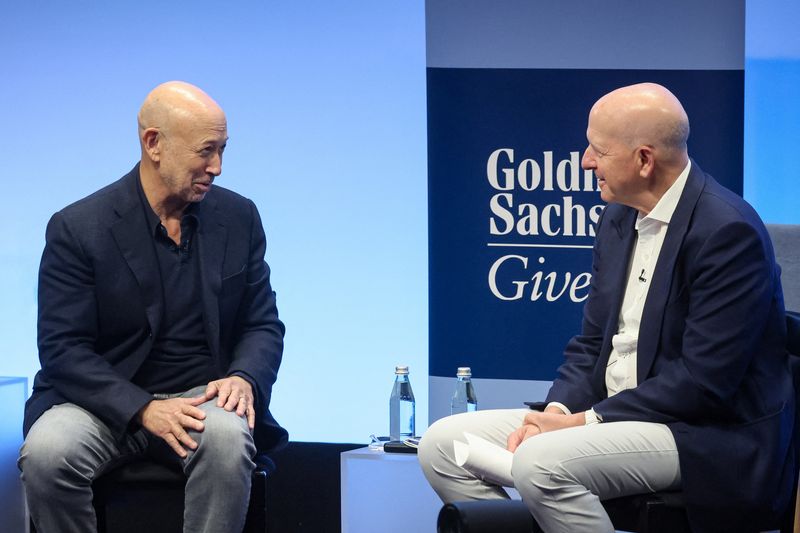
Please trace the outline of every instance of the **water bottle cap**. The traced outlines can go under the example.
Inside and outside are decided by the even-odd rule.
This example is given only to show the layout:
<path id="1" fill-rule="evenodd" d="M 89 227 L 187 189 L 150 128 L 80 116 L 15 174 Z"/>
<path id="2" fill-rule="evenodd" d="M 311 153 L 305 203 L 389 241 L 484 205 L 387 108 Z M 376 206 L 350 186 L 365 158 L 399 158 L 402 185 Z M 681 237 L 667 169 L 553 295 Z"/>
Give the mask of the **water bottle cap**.
<path id="1" fill-rule="evenodd" d="M 471 368 L 469 367 L 458 367 L 457 373 L 457 377 L 471 377 Z"/>
<path id="2" fill-rule="evenodd" d="M 396 374 L 404 375 L 405 373 L 406 375 L 410 372 L 408 366 L 396 366 L 395 371 Z"/>

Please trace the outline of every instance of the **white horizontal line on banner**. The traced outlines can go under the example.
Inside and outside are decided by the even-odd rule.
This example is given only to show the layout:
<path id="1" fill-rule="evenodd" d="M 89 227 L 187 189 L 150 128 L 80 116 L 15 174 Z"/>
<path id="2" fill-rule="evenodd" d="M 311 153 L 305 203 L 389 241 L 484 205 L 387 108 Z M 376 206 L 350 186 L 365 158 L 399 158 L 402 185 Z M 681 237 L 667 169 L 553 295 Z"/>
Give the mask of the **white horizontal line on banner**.
<path id="1" fill-rule="evenodd" d="M 487 246 L 492 247 L 518 247 L 541 248 L 562 248 L 585 249 L 591 249 L 593 245 L 577 245 L 555 244 L 526 244 L 504 243 L 487 243 Z"/>

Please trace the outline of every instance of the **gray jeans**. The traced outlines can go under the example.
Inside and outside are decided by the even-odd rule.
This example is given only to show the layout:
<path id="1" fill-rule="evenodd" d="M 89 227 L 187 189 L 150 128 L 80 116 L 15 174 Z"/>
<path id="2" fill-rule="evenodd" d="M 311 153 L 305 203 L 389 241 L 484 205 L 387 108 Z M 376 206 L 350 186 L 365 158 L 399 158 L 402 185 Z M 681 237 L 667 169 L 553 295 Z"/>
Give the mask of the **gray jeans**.
<path id="1" fill-rule="evenodd" d="M 43 414 L 33 425 L 21 449 L 19 463 L 31 517 L 39 533 L 89 533 L 97 530 L 96 518 L 92 505 L 92 481 L 104 472 L 137 456 L 148 455 L 162 461 L 173 461 L 181 466 L 187 477 L 184 514 L 184 531 L 188 533 L 222 533 L 239 532 L 243 529 L 249 498 L 255 446 L 245 419 L 216 406 L 216 398 L 199 406 L 206 414 L 203 432 L 187 431 L 198 444 L 196 451 L 188 450 L 188 456 L 183 460 L 159 438 L 142 429 L 127 436 L 122 443 L 117 441 L 103 422 L 88 411 L 69 403 L 54 406 Z M 201 395 L 206 387 L 200 387 L 169 397 L 189 397 Z"/>
<path id="2" fill-rule="evenodd" d="M 677 448 L 670 430 L 665 425 L 645 422 L 611 422 L 576 427 L 545 433 L 529 438 L 520 445 L 513 457 L 512 471 L 515 487 L 540 526 L 546 533 L 613 533 L 614 529 L 600 501 L 604 499 L 640 493 L 678 488 L 681 484 Z M 521 426 L 528 409 L 479 411 L 447 417 L 436 422 L 425 432 L 418 450 L 419 462 L 428 481 L 444 502 L 471 500 L 509 498 L 503 488 L 484 481 L 456 464 L 454 459 L 453 440 L 466 441 L 462 435 L 465 431 L 481 437 L 505 448 L 508 435 Z"/>

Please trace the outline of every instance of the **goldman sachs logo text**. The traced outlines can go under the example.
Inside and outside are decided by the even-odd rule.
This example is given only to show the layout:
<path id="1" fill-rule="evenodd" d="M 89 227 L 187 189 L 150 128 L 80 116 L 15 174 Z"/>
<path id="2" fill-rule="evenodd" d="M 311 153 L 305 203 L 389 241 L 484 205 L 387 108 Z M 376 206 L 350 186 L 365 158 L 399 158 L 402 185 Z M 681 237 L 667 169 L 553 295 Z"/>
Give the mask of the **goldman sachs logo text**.
<path id="1" fill-rule="evenodd" d="M 597 184 L 592 171 L 580 169 L 580 151 L 570 151 L 567 157 L 554 162 L 554 151 L 543 151 L 540 158 L 526 157 L 517 162 L 514 148 L 498 148 L 489 155 L 486 168 L 486 176 L 491 189 L 489 200 L 488 246 L 503 251 L 492 263 L 488 272 L 488 287 L 496 298 L 506 301 L 524 300 L 554 302 L 566 298 L 578 304 L 588 297 L 591 273 L 583 271 L 572 271 L 566 265 L 573 254 L 580 254 L 586 257 L 585 269 L 589 269 L 591 240 L 595 235 L 595 226 L 604 207 L 599 196 Z"/>

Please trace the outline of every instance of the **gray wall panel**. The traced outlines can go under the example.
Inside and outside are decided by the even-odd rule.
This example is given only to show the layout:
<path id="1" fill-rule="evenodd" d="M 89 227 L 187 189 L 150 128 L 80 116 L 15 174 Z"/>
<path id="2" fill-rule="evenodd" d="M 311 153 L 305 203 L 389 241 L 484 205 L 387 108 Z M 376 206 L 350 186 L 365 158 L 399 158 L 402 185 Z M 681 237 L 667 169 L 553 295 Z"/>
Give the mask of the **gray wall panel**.
<path id="1" fill-rule="evenodd" d="M 688 69 L 743 69 L 745 0 L 607 0 L 603 1 L 587 0 L 427 0 L 426 5 L 427 67 L 471 68 Z"/>

